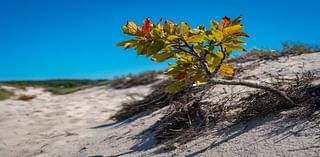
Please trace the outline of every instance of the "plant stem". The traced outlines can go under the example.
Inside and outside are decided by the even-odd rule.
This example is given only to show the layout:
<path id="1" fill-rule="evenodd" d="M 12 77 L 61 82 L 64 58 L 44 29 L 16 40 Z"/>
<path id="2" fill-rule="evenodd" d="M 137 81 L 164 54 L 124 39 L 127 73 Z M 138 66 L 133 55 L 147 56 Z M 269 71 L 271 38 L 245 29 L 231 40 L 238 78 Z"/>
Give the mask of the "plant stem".
<path id="1" fill-rule="evenodd" d="M 216 76 L 224 61 L 228 55 L 226 51 L 223 47 L 224 46 L 220 46 L 221 51 L 223 55 L 223 56 L 219 63 L 216 67 L 214 71 L 214 73 L 213 71 L 209 77 L 210 79 Z"/>
<path id="2" fill-rule="evenodd" d="M 206 60 L 199 55 L 194 49 L 192 45 L 191 47 L 186 41 L 182 39 L 183 42 L 186 47 L 189 48 L 190 52 L 190 54 L 194 56 L 197 60 L 198 59 L 202 67 L 206 74 L 206 77 L 209 78 L 211 74 L 210 69 L 209 71 L 209 66 Z"/>

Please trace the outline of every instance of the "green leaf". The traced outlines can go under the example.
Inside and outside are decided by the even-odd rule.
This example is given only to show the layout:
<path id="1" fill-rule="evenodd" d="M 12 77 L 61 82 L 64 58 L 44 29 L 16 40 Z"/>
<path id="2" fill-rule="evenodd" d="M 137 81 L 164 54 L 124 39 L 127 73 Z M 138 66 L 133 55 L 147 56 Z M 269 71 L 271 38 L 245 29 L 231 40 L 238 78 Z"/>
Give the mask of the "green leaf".
<path id="1" fill-rule="evenodd" d="M 152 58 L 153 61 L 158 62 L 162 62 L 172 57 L 172 53 L 166 52 L 164 53 L 154 54 Z"/>
<path id="2" fill-rule="evenodd" d="M 173 93 L 177 91 L 182 88 L 182 87 L 186 85 L 186 81 L 180 81 L 173 83 L 167 86 L 165 90 L 165 92 L 169 93 Z"/>
<path id="3" fill-rule="evenodd" d="M 149 57 L 149 56 L 154 54 L 154 53 L 158 52 L 164 48 L 165 46 L 164 42 L 160 41 L 157 41 L 153 43 L 147 48 L 146 56 Z"/>
<path id="4" fill-rule="evenodd" d="M 164 32 L 168 34 L 173 34 L 174 30 L 174 26 L 173 22 L 172 22 L 168 20 L 166 20 L 163 27 Z"/>
<path id="5" fill-rule="evenodd" d="M 176 24 L 174 26 L 174 30 L 173 34 L 178 35 L 180 34 L 180 26 Z"/>
<path id="6" fill-rule="evenodd" d="M 221 60 L 223 57 L 223 55 L 221 51 L 217 51 L 214 53 L 209 53 L 206 58 L 206 60 L 209 65 L 209 71 L 212 72 L 216 69 L 217 65 L 221 62 Z"/>
<path id="7" fill-rule="evenodd" d="M 135 46 L 137 46 L 137 45 L 139 42 L 139 40 L 128 40 L 126 41 L 120 42 L 115 45 L 118 46 L 124 46 L 126 50 L 127 49 Z"/>
<path id="8" fill-rule="evenodd" d="M 164 32 L 159 29 L 155 28 L 151 30 L 153 31 L 150 32 L 150 34 L 153 40 L 154 39 L 156 40 L 162 38 L 164 36 Z"/>

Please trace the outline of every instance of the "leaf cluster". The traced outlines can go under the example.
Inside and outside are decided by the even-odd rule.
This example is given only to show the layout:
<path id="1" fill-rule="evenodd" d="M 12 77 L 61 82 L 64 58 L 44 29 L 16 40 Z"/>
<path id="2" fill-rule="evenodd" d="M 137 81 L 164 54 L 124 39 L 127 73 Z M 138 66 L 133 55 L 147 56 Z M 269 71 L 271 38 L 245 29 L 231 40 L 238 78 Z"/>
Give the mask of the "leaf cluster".
<path id="1" fill-rule="evenodd" d="M 234 73 L 234 68 L 230 65 L 224 63 L 229 59 L 229 57 L 232 51 L 246 51 L 242 46 L 246 43 L 240 39 L 244 37 L 250 37 L 242 31 L 244 27 L 240 24 L 241 20 L 241 15 L 233 20 L 227 17 L 221 19 L 220 23 L 213 20 L 210 21 L 210 28 L 206 28 L 203 24 L 195 28 L 191 28 L 187 23 L 182 21 L 180 24 L 175 23 L 169 20 L 163 22 L 161 18 L 158 23 L 151 23 L 150 18 L 144 19 L 142 26 L 139 26 L 132 21 L 128 21 L 126 25 L 122 26 L 123 33 L 132 37 L 132 39 L 118 43 L 117 46 L 122 46 L 126 49 L 130 48 L 134 48 L 138 55 L 143 55 L 147 57 L 151 57 L 154 62 L 163 62 L 169 59 L 173 59 L 175 63 L 169 63 L 168 71 L 164 73 L 178 81 L 168 86 L 166 90 L 168 92 L 174 92 L 184 86 L 189 84 L 206 82 L 207 80 L 219 75 L 226 77 L 233 77 Z"/>

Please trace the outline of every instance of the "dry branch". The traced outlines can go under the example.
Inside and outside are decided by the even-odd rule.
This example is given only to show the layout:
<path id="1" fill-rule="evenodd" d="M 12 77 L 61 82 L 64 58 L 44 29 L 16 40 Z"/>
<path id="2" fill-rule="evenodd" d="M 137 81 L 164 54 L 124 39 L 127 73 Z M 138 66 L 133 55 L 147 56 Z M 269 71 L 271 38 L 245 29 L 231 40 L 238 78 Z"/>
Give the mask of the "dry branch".
<path id="1" fill-rule="evenodd" d="M 268 85 L 266 85 L 259 83 L 251 82 L 243 80 L 232 80 L 216 79 L 212 79 L 207 83 L 211 84 L 228 85 L 237 85 L 249 87 L 253 88 L 262 89 L 273 93 L 279 96 L 279 98 L 283 99 L 289 107 L 290 106 L 294 106 L 296 105 L 292 100 L 292 99 L 287 96 L 284 92 L 280 91 L 280 90 Z"/>

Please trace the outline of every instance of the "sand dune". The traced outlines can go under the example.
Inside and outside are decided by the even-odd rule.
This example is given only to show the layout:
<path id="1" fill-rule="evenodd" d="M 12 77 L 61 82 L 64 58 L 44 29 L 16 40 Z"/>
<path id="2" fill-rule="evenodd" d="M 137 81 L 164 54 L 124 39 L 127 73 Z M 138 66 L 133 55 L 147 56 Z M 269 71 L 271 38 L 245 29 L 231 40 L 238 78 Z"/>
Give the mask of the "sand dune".
<path id="1" fill-rule="evenodd" d="M 320 156 L 320 130 L 318 122 L 292 120 L 285 119 L 278 115 L 271 114 L 265 117 L 258 118 L 245 123 L 238 124 L 233 130 L 227 130 L 222 136 L 214 136 L 214 130 L 186 144 L 177 146 L 175 150 L 167 152 L 162 149 L 166 145 L 159 145 L 155 147 L 151 147 L 154 142 L 153 132 L 143 132 L 146 130 L 164 115 L 165 108 L 148 115 L 133 117 L 122 122 L 116 122 L 108 119 L 119 109 L 123 103 L 142 99 L 151 92 L 152 84 L 117 90 L 106 86 L 95 87 L 66 95 L 52 95 L 40 88 L 29 88 L 25 90 L 8 87 L 2 87 L 12 91 L 17 95 L 36 95 L 34 99 L 27 101 L 16 100 L 16 97 L 0 102 L 0 157 L 52 157 L 59 156 L 64 157 L 81 156 L 218 156 L 316 156 Z M 255 68 L 246 70 L 238 77 L 245 78 L 257 78 L 268 81 L 271 75 L 281 75 L 287 77 L 294 77 L 295 73 L 305 71 L 311 71 L 320 74 L 320 53 L 314 53 L 288 58 L 281 58 L 275 61 L 263 61 Z M 253 91 L 245 88 L 233 89 L 240 96 L 243 91 Z M 217 86 L 212 92 L 213 94 L 223 88 L 229 88 Z M 285 114 L 290 111 L 283 110 L 281 114 Z M 255 64 L 251 62 L 246 64 Z"/>

